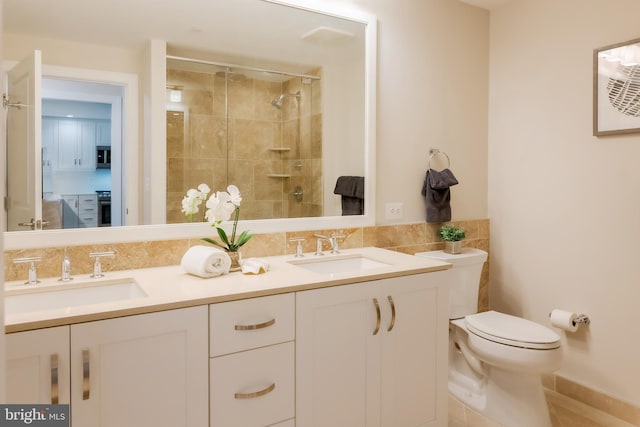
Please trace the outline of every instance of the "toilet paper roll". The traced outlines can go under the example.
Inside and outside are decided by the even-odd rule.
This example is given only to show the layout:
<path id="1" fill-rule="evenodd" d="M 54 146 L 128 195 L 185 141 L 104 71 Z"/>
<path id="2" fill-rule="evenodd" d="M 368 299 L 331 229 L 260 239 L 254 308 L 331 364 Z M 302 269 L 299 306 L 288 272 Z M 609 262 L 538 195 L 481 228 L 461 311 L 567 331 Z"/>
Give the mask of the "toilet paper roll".
<path id="1" fill-rule="evenodd" d="M 577 331 L 579 325 L 576 321 L 578 314 L 571 312 L 557 309 L 553 309 L 549 316 L 551 325 L 558 328 L 562 329 L 566 331 L 573 332 Z"/>

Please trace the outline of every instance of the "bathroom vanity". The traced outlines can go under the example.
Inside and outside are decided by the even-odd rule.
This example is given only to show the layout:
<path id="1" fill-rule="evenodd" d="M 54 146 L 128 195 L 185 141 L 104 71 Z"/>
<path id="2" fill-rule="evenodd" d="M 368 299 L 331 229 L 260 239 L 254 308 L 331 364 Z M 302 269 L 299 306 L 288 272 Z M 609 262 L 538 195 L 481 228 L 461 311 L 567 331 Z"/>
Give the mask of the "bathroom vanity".
<path id="1" fill-rule="evenodd" d="M 71 403 L 72 425 L 163 426 L 384 426 L 447 426 L 447 379 L 448 289 L 450 264 L 376 248 L 361 248 L 317 258 L 309 254 L 302 258 L 283 256 L 269 258 L 270 272 L 260 275 L 233 274 L 206 280 L 185 274 L 178 266 L 108 273 L 105 280 L 76 277 L 73 284 L 60 285 L 55 279 L 43 280 L 33 295 L 68 290 L 67 306 L 29 312 L 30 295 L 22 305 L 11 300 L 34 291 L 14 282 L 6 285 L 7 371 L 7 394 L 9 402 L 32 403 Z M 127 284 L 134 283 L 141 292 L 99 303 L 81 304 L 85 289 Z"/>

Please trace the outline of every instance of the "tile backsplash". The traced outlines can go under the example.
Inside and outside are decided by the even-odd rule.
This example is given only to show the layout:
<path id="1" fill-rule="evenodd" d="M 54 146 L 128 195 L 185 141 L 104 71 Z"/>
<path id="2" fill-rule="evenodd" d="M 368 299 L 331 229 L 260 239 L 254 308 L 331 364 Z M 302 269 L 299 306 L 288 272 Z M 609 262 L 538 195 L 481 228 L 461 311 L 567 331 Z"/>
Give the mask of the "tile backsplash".
<path id="1" fill-rule="evenodd" d="M 93 261 L 89 256 L 90 252 L 114 251 L 114 258 L 102 258 L 103 272 L 173 265 L 178 265 L 183 255 L 190 246 L 203 243 L 198 239 L 180 239 L 106 244 L 98 244 L 62 247 L 45 247 L 36 249 L 8 250 L 4 253 L 5 281 L 23 280 L 27 277 L 27 265 L 14 265 L 13 258 L 40 256 L 42 260 L 37 264 L 38 276 L 42 278 L 60 276 L 60 267 L 65 249 L 72 265 L 72 275 L 92 273 Z M 410 254 L 443 248 L 443 243 L 437 234 L 440 224 L 429 224 L 423 222 L 416 223 L 330 230 L 319 230 L 257 234 L 241 249 L 243 257 L 255 257 L 294 254 L 296 249 L 296 243 L 288 240 L 293 237 L 305 237 L 303 244 L 304 252 L 313 252 L 315 248 L 314 233 L 327 234 L 337 231 L 346 237 L 340 242 L 340 248 L 354 248 L 374 246 Z M 468 233 L 463 245 L 489 251 L 489 238 L 490 226 L 488 218 L 479 220 L 459 221 L 453 223 L 465 228 Z M 480 310 L 487 310 L 489 306 L 488 294 L 489 272 L 489 262 L 486 262 L 483 270 L 478 304 Z"/>

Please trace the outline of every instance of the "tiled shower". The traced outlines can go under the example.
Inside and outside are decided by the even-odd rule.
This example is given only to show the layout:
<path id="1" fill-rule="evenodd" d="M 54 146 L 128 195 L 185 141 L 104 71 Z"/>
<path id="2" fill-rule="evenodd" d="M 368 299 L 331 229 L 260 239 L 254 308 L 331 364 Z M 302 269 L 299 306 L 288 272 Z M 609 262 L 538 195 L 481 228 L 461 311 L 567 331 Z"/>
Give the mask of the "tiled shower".
<path id="1" fill-rule="evenodd" d="M 188 189 L 205 182 L 214 191 L 225 190 L 230 183 L 239 188 L 243 197 L 241 219 L 266 219 L 323 216 L 321 83 L 319 70 L 310 70 L 308 75 L 294 75 L 174 59 L 167 59 L 167 223 L 181 223 L 186 221 L 181 211 L 181 201 Z"/>

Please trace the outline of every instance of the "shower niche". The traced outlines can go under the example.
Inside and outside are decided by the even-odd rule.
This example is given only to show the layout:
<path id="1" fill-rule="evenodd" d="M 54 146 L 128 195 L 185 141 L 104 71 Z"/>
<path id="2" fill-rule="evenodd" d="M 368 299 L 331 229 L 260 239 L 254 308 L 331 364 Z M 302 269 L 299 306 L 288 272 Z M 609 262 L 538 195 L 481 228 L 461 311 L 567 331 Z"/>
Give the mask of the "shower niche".
<path id="1" fill-rule="evenodd" d="M 166 154 L 167 204 L 167 223 L 182 223 L 186 220 L 181 210 L 181 201 L 189 188 L 195 188 L 201 183 L 207 183 L 213 191 L 225 190 L 230 183 L 240 188 L 242 199 L 241 219 L 261 219 L 317 217 L 323 214 L 321 74 L 319 69 L 310 70 L 309 74 L 299 75 L 231 66 L 179 58 L 167 58 Z"/>

